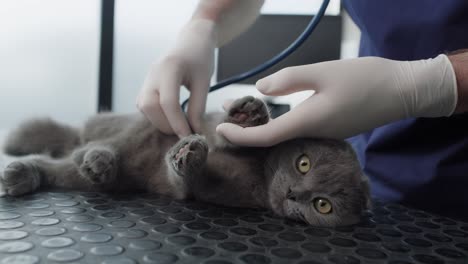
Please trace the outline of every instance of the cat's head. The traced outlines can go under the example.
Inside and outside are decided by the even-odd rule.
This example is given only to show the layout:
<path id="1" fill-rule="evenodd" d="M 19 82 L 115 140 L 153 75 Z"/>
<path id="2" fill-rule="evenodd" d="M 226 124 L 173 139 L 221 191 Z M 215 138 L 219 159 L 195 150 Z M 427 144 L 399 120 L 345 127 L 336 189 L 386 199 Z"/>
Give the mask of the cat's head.
<path id="1" fill-rule="evenodd" d="M 268 194 L 270 207 L 276 213 L 283 216 L 304 221 L 312 225 L 325 226 L 336 226 L 353 224 L 359 222 L 362 211 L 369 207 L 370 203 L 368 182 L 363 174 L 356 156 L 350 145 L 344 141 L 321 139 L 296 139 L 279 144 L 272 149 L 265 163 L 265 168 L 268 179 Z"/>

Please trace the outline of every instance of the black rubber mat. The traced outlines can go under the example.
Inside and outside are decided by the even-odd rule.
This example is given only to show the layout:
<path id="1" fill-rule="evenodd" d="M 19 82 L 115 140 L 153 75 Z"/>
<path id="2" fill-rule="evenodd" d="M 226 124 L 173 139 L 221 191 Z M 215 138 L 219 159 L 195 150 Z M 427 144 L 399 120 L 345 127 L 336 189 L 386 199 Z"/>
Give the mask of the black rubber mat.
<path id="1" fill-rule="evenodd" d="M 113 196 L 97 193 L 59 192 L 48 192 L 17 198 L 0 198 L 0 263 L 113 263 L 262 263 L 468 263 L 468 224 L 392 204 L 374 203 L 374 208 L 359 225 L 337 228 L 316 228 L 297 222 L 276 217 L 267 211 L 224 208 L 194 202 L 176 201 L 156 196 Z"/>

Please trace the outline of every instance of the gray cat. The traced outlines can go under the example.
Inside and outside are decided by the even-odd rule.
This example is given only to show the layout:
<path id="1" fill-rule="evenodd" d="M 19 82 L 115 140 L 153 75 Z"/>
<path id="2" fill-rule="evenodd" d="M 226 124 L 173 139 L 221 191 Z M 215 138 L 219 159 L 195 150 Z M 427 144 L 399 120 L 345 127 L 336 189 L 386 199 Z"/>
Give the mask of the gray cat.
<path id="1" fill-rule="evenodd" d="M 214 132 L 216 125 L 222 122 L 231 122 L 245 127 L 266 124 L 269 120 L 269 112 L 262 101 L 249 96 L 235 101 L 227 112 L 206 114 L 203 124 L 203 136 L 195 135 L 180 139 L 161 133 L 140 114 L 129 115 L 101 114 L 92 117 L 81 130 L 57 123 L 49 119 L 37 119 L 26 122 L 10 134 L 6 141 L 5 152 L 11 155 L 39 154 L 22 158 L 8 165 L 0 177 L 0 184 L 8 195 L 18 196 L 51 186 L 83 190 L 122 192 L 142 190 L 171 196 L 177 199 L 194 198 L 202 201 L 235 207 L 268 208 L 281 216 L 301 220 L 313 225 L 324 226 L 348 225 L 358 222 L 361 214 L 369 205 L 369 194 L 368 183 L 361 170 L 352 148 L 344 141 L 324 139 L 300 139 L 292 140 L 267 148 L 234 147 Z"/>

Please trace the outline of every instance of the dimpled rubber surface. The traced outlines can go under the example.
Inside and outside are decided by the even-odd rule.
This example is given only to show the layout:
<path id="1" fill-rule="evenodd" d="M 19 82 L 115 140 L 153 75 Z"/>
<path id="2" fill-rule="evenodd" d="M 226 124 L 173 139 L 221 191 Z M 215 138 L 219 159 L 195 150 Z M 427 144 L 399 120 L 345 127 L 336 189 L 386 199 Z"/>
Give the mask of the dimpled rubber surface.
<path id="1" fill-rule="evenodd" d="M 337 228 L 318 228 L 273 216 L 269 211 L 227 208 L 187 201 L 176 201 L 163 197 L 149 195 L 117 196 L 98 193 L 64 192 L 42 192 L 19 198 L 0 198 L 0 263 L 101 263 L 105 264 L 138 263 L 320 263 L 468 263 L 468 224 L 437 216 L 398 205 L 375 202 L 373 210 L 367 213 L 360 225 Z"/>

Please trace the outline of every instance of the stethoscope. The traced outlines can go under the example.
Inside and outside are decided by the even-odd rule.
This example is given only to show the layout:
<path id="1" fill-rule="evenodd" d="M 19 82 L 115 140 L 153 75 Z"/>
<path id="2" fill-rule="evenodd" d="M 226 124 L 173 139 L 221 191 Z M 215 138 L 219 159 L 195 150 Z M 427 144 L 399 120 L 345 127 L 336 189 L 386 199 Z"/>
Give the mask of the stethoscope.
<path id="1" fill-rule="evenodd" d="M 323 1 L 317 13 L 311 20 L 304 30 L 298 37 L 295 41 L 291 43 L 288 47 L 267 61 L 249 70 L 239 74 L 223 80 L 214 85 L 210 87 L 209 92 L 212 92 L 218 90 L 231 84 L 240 82 L 264 71 L 275 65 L 284 59 L 292 53 L 299 47 L 303 44 L 312 33 L 323 17 L 330 0 L 323 0 Z M 186 104 L 188 103 L 189 99 L 186 99 L 182 104 L 182 109 L 185 109 Z"/>

